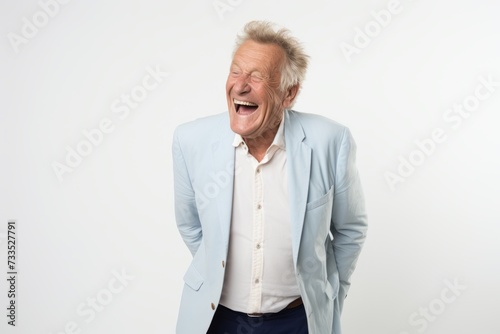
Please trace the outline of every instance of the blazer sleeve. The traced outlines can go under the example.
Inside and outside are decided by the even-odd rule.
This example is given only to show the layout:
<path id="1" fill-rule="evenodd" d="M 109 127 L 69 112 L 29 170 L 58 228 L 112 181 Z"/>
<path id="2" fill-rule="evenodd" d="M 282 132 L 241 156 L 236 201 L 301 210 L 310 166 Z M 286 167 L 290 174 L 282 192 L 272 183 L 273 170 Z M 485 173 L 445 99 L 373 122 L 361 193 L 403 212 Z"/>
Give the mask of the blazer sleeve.
<path id="1" fill-rule="evenodd" d="M 364 201 L 364 197 L 357 169 L 355 164 L 356 146 L 349 130 L 345 128 L 341 141 L 340 147 L 338 151 L 335 178 L 335 190 L 332 214 L 331 226 L 331 230 L 333 237 L 333 245 L 335 257 L 339 273 L 340 287 L 338 296 L 340 309 L 342 309 L 343 303 L 349 289 L 350 283 L 350 278 L 354 270 L 363 245 L 366 237 L 367 227 L 367 220 Z"/>
<path id="2" fill-rule="evenodd" d="M 202 238 L 202 228 L 197 209 L 195 198 L 195 194 L 189 174 L 189 169 L 186 161 L 181 142 L 181 137 L 179 129 L 175 129 L 172 147 L 173 164 L 174 186 L 175 217 L 178 229 L 184 242 L 187 246 L 193 256 L 199 248 Z"/>

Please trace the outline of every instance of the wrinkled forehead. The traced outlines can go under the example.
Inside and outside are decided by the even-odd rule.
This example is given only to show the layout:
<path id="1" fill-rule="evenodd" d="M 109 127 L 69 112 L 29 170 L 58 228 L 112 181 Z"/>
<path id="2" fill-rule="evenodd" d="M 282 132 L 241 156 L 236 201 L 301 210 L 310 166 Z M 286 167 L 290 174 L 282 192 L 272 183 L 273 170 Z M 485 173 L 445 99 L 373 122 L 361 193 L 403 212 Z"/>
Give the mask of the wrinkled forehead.
<path id="1" fill-rule="evenodd" d="M 270 43 L 260 43 L 252 40 L 247 40 L 236 50 L 233 57 L 232 64 L 237 66 L 245 70 L 264 70 L 268 72 L 274 72 L 280 69 L 283 61 L 284 61 L 284 52 L 280 46 Z"/>

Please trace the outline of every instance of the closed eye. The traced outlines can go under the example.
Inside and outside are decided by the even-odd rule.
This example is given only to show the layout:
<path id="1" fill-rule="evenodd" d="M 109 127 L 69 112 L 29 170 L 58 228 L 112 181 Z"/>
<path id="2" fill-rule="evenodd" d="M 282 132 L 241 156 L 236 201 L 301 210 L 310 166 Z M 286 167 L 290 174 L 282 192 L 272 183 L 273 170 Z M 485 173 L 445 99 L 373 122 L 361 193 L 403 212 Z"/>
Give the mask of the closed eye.
<path id="1" fill-rule="evenodd" d="M 251 75 L 251 80 L 254 82 L 261 82 L 264 78 L 262 76 L 258 75 Z"/>

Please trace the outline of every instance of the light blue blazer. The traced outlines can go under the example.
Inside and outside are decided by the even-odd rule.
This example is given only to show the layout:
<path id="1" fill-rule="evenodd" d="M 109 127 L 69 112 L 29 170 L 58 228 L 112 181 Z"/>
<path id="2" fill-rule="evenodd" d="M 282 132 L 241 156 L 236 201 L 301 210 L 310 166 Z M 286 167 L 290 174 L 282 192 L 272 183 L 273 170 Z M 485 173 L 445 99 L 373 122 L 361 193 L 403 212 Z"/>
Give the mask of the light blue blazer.
<path id="1" fill-rule="evenodd" d="M 350 278 L 366 237 L 367 225 L 363 195 L 355 163 L 356 147 L 349 130 L 344 126 L 321 116 L 286 110 L 284 116 L 293 257 L 296 275 L 308 320 L 309 334 L 341 334 L 340 317 L 343 303 L 350 285 Z M 227 112 L 181 125 L 175 130 L 173 144 L 175 207 L 176 221 L 180 234 L 193 256 L 193 260 L 184 276 L 184 286 L 176 330 L 176 334 L 205 334 L 210 324 L 221 295 L 228 249 L 232 204 L 235 149 L 232 145 L 234 134 L 229 127 L 229 118 Z"/>

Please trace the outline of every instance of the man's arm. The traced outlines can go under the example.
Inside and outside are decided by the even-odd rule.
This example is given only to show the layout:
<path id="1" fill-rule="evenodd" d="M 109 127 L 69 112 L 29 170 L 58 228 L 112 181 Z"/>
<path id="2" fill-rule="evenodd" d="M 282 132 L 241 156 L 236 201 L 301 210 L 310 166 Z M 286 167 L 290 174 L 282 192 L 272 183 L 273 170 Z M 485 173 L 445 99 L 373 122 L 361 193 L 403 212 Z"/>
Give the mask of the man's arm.
<path id="1" fill-rule="evenodd" d="M 188 170 L 179 138 L 178 129 L 174 134 L 172 149 L 173 161 L 174 183 L 175 216 L 178 229 L 183 239 L 193 256 L 197 251 L 202 239 L 202 229 L 197 210 L 194 190 L 191 183 Z"/>
<path id="2" fill-rule="evenodd" d="M 367 220 L 364 202 L 364 197 L 358 173 L 355 164 L 356 145 L 347 127 L 344 132 L 337 160 L 335 187 L 335 192 L 332 215 L 331 231 L 334 238 L 333 241 L 334 252 L 340 277 L 339 302 L 341 310 L 350 285 L 350 278 L 354 270 L 366 236 L 367 228 Z"/>

